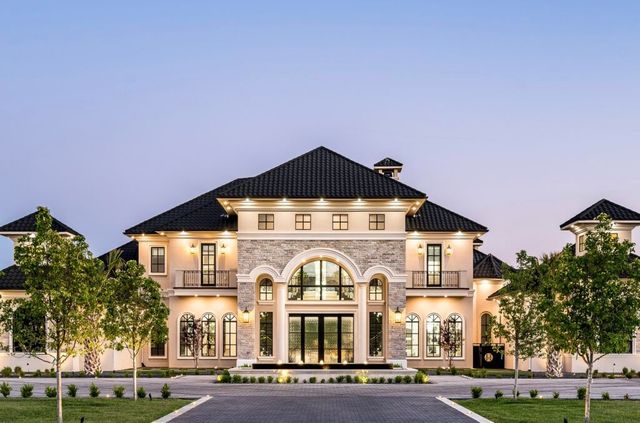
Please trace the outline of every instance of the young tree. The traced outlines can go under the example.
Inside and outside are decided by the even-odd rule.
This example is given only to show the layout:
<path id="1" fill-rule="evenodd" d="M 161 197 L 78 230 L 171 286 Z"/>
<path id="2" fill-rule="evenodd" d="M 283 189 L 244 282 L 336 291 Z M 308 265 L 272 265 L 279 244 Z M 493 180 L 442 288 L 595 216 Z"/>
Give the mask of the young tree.
<path id="1" fill-rule="evenodd" d="M 440 345 L 445 354 L 445 356 L 448 362 L 448 366 L 451 370 L 452 366 L 453 358 L 456 357 L 461 350 L 462 346 L 462 335 L 456 328 L 455 323 L 448 319 L 440 324 Z"/>
<path id="2" fill-rule="evenodd" d="M 137 399 L 137 359 L 143 347 L 153 340 L 162 342 L 166 339 L 167 333 L 166 321 L 170 312 L 162 298 L 159 283 L 144 275 L 145 271 L 143 266 L 134 261 L 129 261 L 115 272 L 115 277 L 109 279 L 110 289 L 110 295 L 104 322 L 104 330 L 106 335 L 118 349 L 126 348 L 130 354 L 133 370 L 133 399 Z"/>
<path id="3" fill-rule="evenodd" d="M 539 307 L 540 297 L 535 288 L 539 280 L 539 264 L 537 259 L 522 251 L 517 256 L 518 269 L 513 269 L 505 265 L 503 269 L 504 278 L 510 282 L 504 289 L 504 293 L 499 299 L 499 313 L 502 319 L 493 321 L 492 328 L 495 336 L 504 339 L 507 345 L 507 351 L 514 355 L 514 375 L 513 398 L 517 398 L 519 375 L 519 361 L 539 355 L 544 346 L 544 328 L 541 311 Z"/>
<path id="4" fill-rule="evenodd" d="M 631 260 L 630 255 L 633 251 L 633 244 L 628 241 L 620 242 L 611 235 L 612 222 L 605 214 L 598 217 L 599 223 L 586 235 L 586 250 L 583 255 L 577 256 L 573 247 L 567 246 L 553 263 L 553 268 L 544 279 L 545 301 L 543 305 L 550 337 L 557 346 L 566 352 L 578 355 L 587 365 L 587 388 L 584 415 L 586 423 L 590 423 L 590 398 L 593 369 L 594 363 L 608 354 L 624 351 L 631 337 L 640 325 L 640 260 Z"/>
<path id="5" fill-rule="evenodd" d="M 199 361 L 202 351 L 206 335 L 204 328 L 203 320 L 197 318 L 193 320 L 191 324 L 181 330 L 181 335 L 186 345 L 188 345 L 192 353 L 196 371 L 199 369 Z"/>
<path id="6" fill-rule="evenodd" d="M 87 331 L 87 314 L 91 312 L 92 304 L 89 297 L 89 286 L 97 264 L 92 258 L 84 238 L 80 236 L 69 237 L 60 234 L 52 229 L 52 219 L 47 208 L 39 207 L 36 217 L 36 231 L 33 235 L 22 237 L 16 245 L 15 252 L 15 261 L 25 276 L 25 289 L 27 298 L 3 301 L 0 323 L 6 332 L 17 328 L 15 343 L 23 351 L 54 366 L 56 370 L 57 386 L 57 421 L 62 422 L 62 391 L 61 368 L 66 361 L 77 353 Z M 34 324 L 23 324 L 31 320 Z M 42 330 L 45 322 L 47 330 Z"/>

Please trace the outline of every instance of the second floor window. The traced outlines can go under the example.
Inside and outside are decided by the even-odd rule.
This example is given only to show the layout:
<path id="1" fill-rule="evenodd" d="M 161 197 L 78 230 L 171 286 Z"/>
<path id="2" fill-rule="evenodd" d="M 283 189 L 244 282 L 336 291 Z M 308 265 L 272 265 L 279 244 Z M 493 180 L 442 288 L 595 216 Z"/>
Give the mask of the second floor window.
<path id="1" fill-rule="evenodd" d="M 348 214 L 333 214 L 332 219 L 332 229 L 335 230 L 348 230 Z"/>
<path id="2" fill-rule="evenodd" d="M 259 214 L 258 217 L 258 229 L 261 230 L 274 230 L 274 214 Z"/>
<path id="3" fill-rule="evenodd" d="M 586 236 L 584 235 L 582 235 L 578 237 L 578 251 L 581 252 L 585 251 L 586 243 Z"/>
<path id="4" fill-rule="evenodd" d="M 151 273 L 165 273 L 165 247 L 151 247 Z"/>
<path id="5" fill-rule="evenodd" d="M 383 214 L 370 214 L 369 217 L 369 229 L 372 230 L 384 230 L 385 228 L 385 215 Z"/>
<path id="6" fill-rule="evenodd" d="M 298 230 L 310 230 L 311 228 L 311 215 L 309 214 L 296 214 L 295 217 L 295 229 Z"/>
<path id="7" fill-rule="evenodd" d="M 442 246 L 439 244 L 427 244 L 427 254 L 426 258 L 427 262 L 427 285 L 434 285 L 436 286 L 441 284 L 442 258 Z"/>

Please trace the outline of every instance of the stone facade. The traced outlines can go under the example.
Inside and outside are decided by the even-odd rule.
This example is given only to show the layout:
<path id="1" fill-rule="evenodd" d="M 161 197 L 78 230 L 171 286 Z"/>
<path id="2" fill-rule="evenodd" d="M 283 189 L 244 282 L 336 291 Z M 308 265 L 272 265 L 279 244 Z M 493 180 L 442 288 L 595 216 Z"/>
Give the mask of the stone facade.
<path id="1" fill-rule="evenodd" d="M 255 314 L 255 305 L 256 301 L 255 294 L 255 283 L 242 282 L 238 282 L 237 292 L 238 296 L 238 310 L 237 345 L 237 355 L 238 359 L 251 359 L 255 357 L 254 347 L 255 343 L 255 328 L 254 323 L 257 319 L 249 319 L 248 323 L 243 322 L 243 311 L 247 309 Z"/>
<path id="2" fill-rule="evenodd" d="M 400 274 L 405 272 L 405 254 L 406 242 L 402 240 L 274 240 L 238 240 L 238 265 L 240 274 L 247 274 L 260 265 L 269 265 L 281 272 L 288 262 L 299 253 L 314 248 L 331 248 L 342 252 L 353 260 L 362 272 L 375 265 L 381 265 L 389 267 L 395 273 Z"/>
<path id="3" fill-rule="evenodd" d="M 396 323 L 394 310 L 397 306 L 402 310 L 406 309 L 406 288 L 405 283 L 392 282 L 388 284 L 388 308 L 390 312 L 388 314 L 388 346 L 387 350 L 388 358 L 392 360 L 406 360 L 406 331 L 404 319 L 400 323 Z"/>

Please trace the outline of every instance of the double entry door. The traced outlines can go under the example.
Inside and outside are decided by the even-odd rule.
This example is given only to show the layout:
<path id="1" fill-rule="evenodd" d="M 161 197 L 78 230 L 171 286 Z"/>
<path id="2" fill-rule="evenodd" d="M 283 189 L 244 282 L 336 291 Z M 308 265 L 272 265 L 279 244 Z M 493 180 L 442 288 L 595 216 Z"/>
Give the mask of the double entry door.
<path id="1" fill-rule="evenodd" d="M 307 364 L 317 364 L 321 362 L 325 364 L 340 363 L 344 362 L 353 363 L 354 335 L 354 315 L 331 315 L 291 314 L 289 318 L 289 363 L 296 363 L 303 362 Z"/>

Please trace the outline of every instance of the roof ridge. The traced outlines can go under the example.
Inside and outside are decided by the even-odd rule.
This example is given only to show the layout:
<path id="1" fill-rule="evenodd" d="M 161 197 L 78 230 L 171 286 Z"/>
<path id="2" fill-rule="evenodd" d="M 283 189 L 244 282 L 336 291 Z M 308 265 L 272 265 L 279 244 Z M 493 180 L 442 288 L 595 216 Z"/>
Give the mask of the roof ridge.
<path id="1" fill-rule="evenodd" d="M 594 220 L 592 219 L 586 219 L 584 216 L 595 212 L 597 208 L 603 206 L 607 206 L 611 208 L 615 208 L 622 212 L 635 216 L 640 220 L 640 213 L 605 198 L 603 198 L 580 212 L 560 225 L 561 230 L 567 226 L 572 223 L 583 220 Z M 631 219 L 617 218 L 611 215 L 611 213 L 605 212 L 607 214 L 614 220 L 635 220 L 637 219 Z"/>

